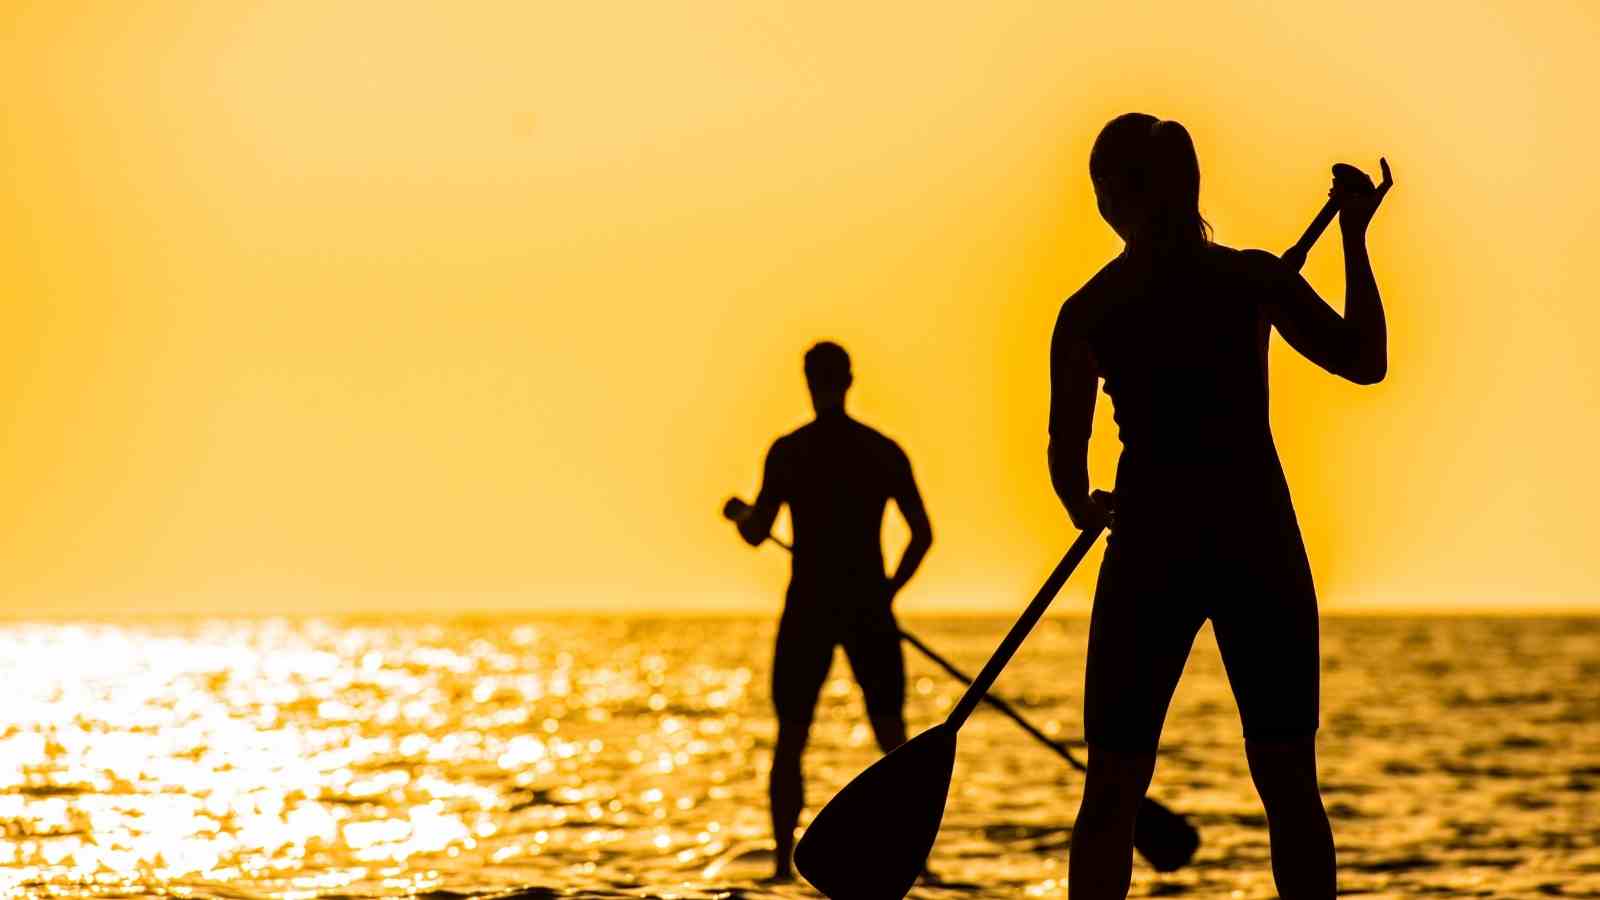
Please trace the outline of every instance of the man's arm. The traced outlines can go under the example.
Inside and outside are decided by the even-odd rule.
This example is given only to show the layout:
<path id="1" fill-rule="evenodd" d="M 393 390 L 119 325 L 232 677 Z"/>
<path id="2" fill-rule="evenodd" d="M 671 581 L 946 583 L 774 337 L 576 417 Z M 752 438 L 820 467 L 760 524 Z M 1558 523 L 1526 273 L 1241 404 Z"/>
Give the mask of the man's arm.
<path id="1" fill-rule="evenodd" d="M 786 498 L 786 482 L 781 440 L 769 450 L 765 463 L 762 484 L 756 500 L 744 517 L 738 520 L 738 529 L 742 538 L 752 546 L 758 545 L 767 539 L 780 508 Z"/>
<path id="2" fill-rule="evenodd" d="M 891 597 L 898 593 L 910 580 L 931 547 L 933 537 L 930 521 L 910 468 L 909 460 L 902 458 L 903 471 L 900 484 L 893 497 L 910 530 L 910 538 L 890 581 Z"/>

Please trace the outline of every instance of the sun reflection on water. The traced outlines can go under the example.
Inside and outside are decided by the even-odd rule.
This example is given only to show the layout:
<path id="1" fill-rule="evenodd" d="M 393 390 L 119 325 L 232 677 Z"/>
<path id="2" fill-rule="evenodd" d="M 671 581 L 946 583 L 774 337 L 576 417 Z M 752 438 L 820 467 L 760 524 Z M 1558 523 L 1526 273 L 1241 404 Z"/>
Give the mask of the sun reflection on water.
<path id="1" fill-rule="evenodd" d="M 601 621 L 392 623 L 271 620 L 148 624 L 0 625 L 0 826 L 0 895 L 142 894 L 299 897 L 404 895 L 439 890 L 476 894 L 540 886 L 571 894 L 724 898 L 733 883 L 747 895 L 809 896 L 804 889 L 756 887 L 770 862 L 764 791 L 773 734 L 765 683 L 772 622 L 673 623 Z M 1398 886 L 1444 896 L 1600 893 L 1600 622 L 1404 622 L 1346 620 L 1324 626 L 1323 774 L 1348 889 L 1381 896 Z M 1062 896 L 1077 776 L 999 717 L 976 716 L 963 731 L 957 779 L 933 865 L 942 874 L 1010 896 Z M 1244 769 L 1227 681 L 1203 638 L 1170 719 L 1155 794 L 1194 817 L 1206 840 L 1196 865 L 1167 876 L 1139 869 L 1133 893 L 1272 897 L 1263 824 Z M 1000 684 L 1051 735 L 1079 734 L 1082 623 L 1044 623 Z M 846 666 L 837 665 L 824 688 L 806 768 L 812 808 L 877 755 Z M 914 731 L 932 724 L 959 696 L 958 684 L 911 656 L 907 715 Z M 976 669 L 1007 623 L 917 625 L 959 663 Z M 922 888 L 922 897 L 974 897 L 973 889 Z"/>
<path id="2" fill-rule="evenodd" d="M 283 896 L 346 891 L 411 892 L 439 884 L 445 872 L 547 856 L 593 863 L 596 849 L 613 856 L 647 848 L 690 864 L 723 849 L 723 822 L 705 821 L 688 834 L 666 818 L 721 799 L 726 822 L 754 837 L 762 822 L 715 790 L 730 768 L 747 768 L 759 739 L 738 714 L 722 714 L 743 702 L 752 671 L 704 665 L 669 674 L 667 658 L 627 639 L 596 642 L 595 625 L 585 626 L 586 657 L 581 663 L 558 626 L 360 626 L 310 620 L 135 627 L 103 625 L 20 625 L 4 628 L 3 682 L 15 687 L 0 714 L 0 819 L 8 824 L 0 849 L 0 889 L 31 885 L 68 893 L 102 886 L 239 884 Z M 712 753 L 704 787 L 682 783 L 678 773 Z M 661 713 L 655 727 L 640 732 L 641 716 Z"/>

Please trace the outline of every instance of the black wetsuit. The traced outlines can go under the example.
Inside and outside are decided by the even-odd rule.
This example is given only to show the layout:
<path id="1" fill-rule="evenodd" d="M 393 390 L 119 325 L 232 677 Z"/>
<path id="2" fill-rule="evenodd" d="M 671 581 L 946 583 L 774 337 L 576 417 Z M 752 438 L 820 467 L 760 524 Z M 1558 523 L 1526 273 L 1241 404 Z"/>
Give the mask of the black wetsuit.
<path id="1" fill-rule="evenodd" d="M 1085 729 L 1088 742 L 1114 750 L 1155 751 L 1165 714 L 1199 627 L 1210 618 L 1248 740 L 1287 740 L 1313 735 L 1318 725 L 1319 664 L 1317 607 L 1311 573 L 1268 421 L 1267 339 L 1294 276 L 1275 256 L 1211 245 L 1181 263 L 1142 267 L 1119 256 L 1063 306 L 1052 341 L 1052 439 L 1073 430 L 1059 377 L 1086 353 L 1112 401 L 1123 447 L 1115 483 L 1117 516 L 1096 590 L 1085 684 Z"/>
<path id="2" fill-rule="evenodd" d="M 881 547 L 881 526 L 887 502 L 893 498 L 907 518 L 924 515 L 907 456 L 892 440 L 841 412 L 827 413 L 775 442 L 768 455 L 754 514 L 742 528 L 764 537 L 780 504 L 789 503 L 793 529 L 792 575 L 777 638 L 771 687 L 778 717 L 787 722 L 808 723 L 831 664 L 834 648 L 842 644 L 872 717 L 901 717 L 905 690 L 904 664 Z"/>

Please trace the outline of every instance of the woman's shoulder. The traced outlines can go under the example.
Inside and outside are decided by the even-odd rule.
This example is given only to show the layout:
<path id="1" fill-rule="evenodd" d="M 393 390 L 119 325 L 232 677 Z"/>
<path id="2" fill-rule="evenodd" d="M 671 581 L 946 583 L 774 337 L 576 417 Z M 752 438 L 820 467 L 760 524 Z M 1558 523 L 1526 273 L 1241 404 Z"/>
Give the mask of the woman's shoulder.
<path id="1" fill-rule="evenodd" d="M 1257 303 L 1282 293 L 1295 271 L 1276 254 L 1266 250 L 1253 248 L 1238 249 L 1217 244 L 1212 246 L 1213 272 L 1219 277 L 1216 287 L 1236 296 L 1252 298 Z"/>
<path id="2" fill-rule="evenodd" d="M 1103 316 L 1105 308 L 1117 294 L 1116 288 L 1123 275 L 1123 257 L 1119 256 L 1109 261 L 1078 289 L 1063 301 L 1057 320 L 1057 331 L 1072 331 L 1081 333 L 1087 330 L 1091 323 L 1098 320 Z"/>
<path id="3" fill-rule="evenodd" d="M 1253 277 L 1271 277 L 1282 273 L 1288 267 L 1278 255 L 1266 250 L 1255 248 L 1235 248 L 1225 245 L 1214 243 L 1209 247 L 1212 258 L 1219 267 L 1223 267 L 1242 275 Z"/>

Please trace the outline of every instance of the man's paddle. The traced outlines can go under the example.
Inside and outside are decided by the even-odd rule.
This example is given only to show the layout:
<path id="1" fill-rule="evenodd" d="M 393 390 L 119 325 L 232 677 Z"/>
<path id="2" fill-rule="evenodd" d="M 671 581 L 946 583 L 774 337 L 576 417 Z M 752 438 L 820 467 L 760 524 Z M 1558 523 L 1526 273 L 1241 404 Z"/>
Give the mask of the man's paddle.
<path id="1" fill-rule="evenodd" d="M 1199 844 L 1199 834 L 1187 819 L 1147 796 L 1141 803 L 1136 824 L 1135 846 L 1157 871 L 1173 871 L 1188 863 Z M 986 692 L 981 699 L 1013 721 L 1027 733 L 1079 771 L 1086 771 L 1086 767 L 1065 746 L 1050 738 L 1001 698 Z M 970 687 L 974 680 L 914 635 L 902 629 L 900 637 L 957 680 Z M 736 522 L 748 506 L 734 497 L 724 506 L 724 516 Z M 792 546 L 770 534 L 767 540 L 792 553 Z"/>

